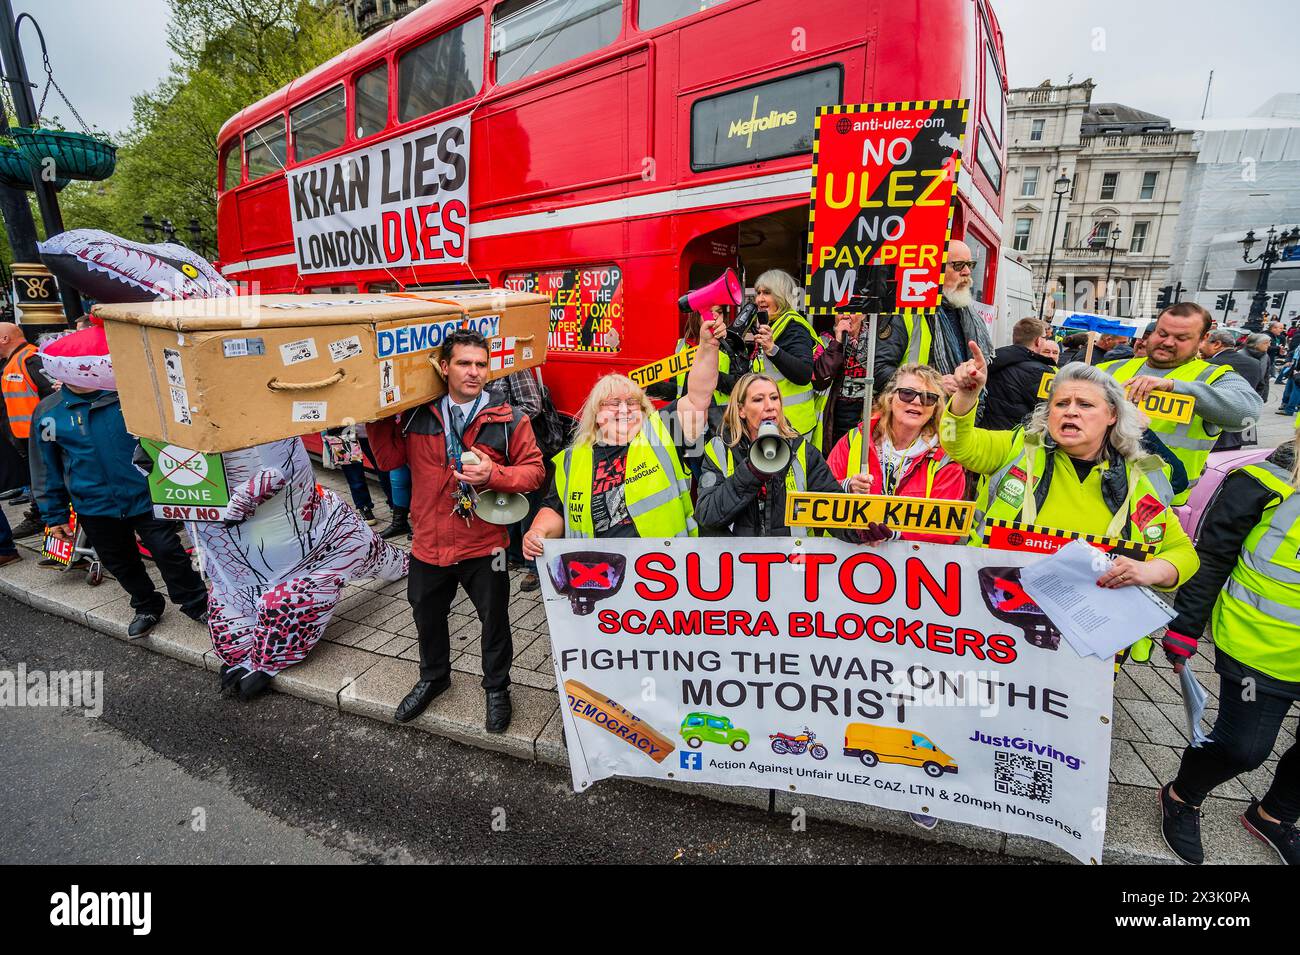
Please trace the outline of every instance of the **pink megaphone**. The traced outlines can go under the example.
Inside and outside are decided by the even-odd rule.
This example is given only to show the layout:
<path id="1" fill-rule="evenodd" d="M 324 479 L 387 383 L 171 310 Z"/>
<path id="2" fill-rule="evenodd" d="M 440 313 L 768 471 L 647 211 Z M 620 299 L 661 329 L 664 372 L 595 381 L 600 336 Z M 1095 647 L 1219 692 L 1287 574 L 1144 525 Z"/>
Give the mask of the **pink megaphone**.
<path id="1" fill-rule="evenodd" d="M 679 298 L 679 308 L 683 311 L 695 311 L 706 317 L 709 309 L 714 306 L 739 306 L 743 301 L 743 290 L 740 282 L 734 271 L 728 267 L 720 277 L 702 288 L 691 291 Z"/>

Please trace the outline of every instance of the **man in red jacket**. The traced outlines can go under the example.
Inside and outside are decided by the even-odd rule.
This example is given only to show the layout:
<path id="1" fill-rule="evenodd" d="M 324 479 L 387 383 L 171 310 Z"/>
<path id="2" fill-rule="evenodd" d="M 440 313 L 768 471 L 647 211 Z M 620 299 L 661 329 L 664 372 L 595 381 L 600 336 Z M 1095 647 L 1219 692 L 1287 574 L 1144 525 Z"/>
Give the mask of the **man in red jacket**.
<path id="1" fill-rule="evenodd" d="M 441 347 L 439 366 L 448 389 L 444 397 L 401 415 L 367 425 L 377 468 L 389 470 L 409 464 L 413 480 L 410 513 L 414 541 L 407 589 L 419 637 L 420 680 L 395 710 L 398 723 L 412 720 L 450 686 L 450 647 L 448 616 L 458 583 L 464 587 L 481 620 L 482 684 L 486 692 L 486 731 L 504 733 L 512 715 L 508 676 L 513 654 L 508 608 L 509 582 L 505 552 L 508 541 L 507 527 L 486 523 L 473 512 L 469 490 L 527 493 L 541 486 L 545 469 L 528 415 L 504 402 L 494 402 L 484 389 L 489 377 L 488 342 L 479 333 L 461 329 L 446 337 Z M 462 453 L 472 449 L 479 463 L 462 462 Z"/>

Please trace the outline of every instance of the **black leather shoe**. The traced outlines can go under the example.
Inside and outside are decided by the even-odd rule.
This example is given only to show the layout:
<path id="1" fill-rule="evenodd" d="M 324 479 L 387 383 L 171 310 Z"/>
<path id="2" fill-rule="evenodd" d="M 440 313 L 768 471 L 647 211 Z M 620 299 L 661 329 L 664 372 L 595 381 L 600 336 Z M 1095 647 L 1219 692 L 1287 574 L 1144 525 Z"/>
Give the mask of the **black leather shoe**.
<path id="1" fill-rule="evenodd" d="M 486 711 L 485 728 L 488 733 L 497 734 L 504 733 L 510 722 L 512 715 L 512 704 L 509 689 L 488 691 L 486 695 Z"/>
<path id="2" fill-rule="evenodd" d="M 448 689 L 451 684 L 450 674 L 440 680 L 434 681 L 420 680 L 397 707 L 394 716 L 395 721 L 402 723 L 408 722 L 421 714 L 436 697 Z"/>
<path id="3" fill-rule="evenodd" d="M 261 671 L 255 671 L 248 673 L 239 680 L 238 689 L 240 700 L 247 702 L 262 694 L 269 687 L 274 675 Z"/>
<path id="4" fill-rule="evenodd" d="M 221 695 L 230 695 L 237 690 L 239 681 L 250 672 L 242 666 L 232 666 L 228 664 L 223 664 L 219 673 L 220 681 L 219 688 Z"/>
<path id="5" fill-rule="evenodd" d="M 158 624 L 161 614 L 137 613 L 129 625 L 127 632 L 128 637 L 133 639 L 145 636 Z"/>

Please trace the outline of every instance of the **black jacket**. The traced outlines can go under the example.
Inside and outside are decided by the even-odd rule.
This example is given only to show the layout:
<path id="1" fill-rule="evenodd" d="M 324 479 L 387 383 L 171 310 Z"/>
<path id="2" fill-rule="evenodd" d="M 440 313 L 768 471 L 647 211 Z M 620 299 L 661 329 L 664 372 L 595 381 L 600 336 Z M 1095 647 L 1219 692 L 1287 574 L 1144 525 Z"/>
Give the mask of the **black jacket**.
<path id="1" fill-rule="evenodd" d="M 1047 357 L 1034 352 L 1025 346 L 1012 344 L 998 349 L 988 369 L 987 402 L 981 426 L 990 430 L 1010 430 L 1020 424 L 1036 405 L 1043 374 L 1057 370 L 1055 364 Z"/>
<path id="2" fill-rule="evenodd" d="M 784 523 L 786 486 L 784 472 L 769 476 L 764 482 L 748 465 L 750 441 L 743 435 L 732 451 L 735 466 L 731 476 L 725 476 L 707 455 L 702 458 L 702 469 L 699 480 L 695 516 L 697 523 L 706 531 L 745 537 L 790 536 L 790 530 Z M 807 490 L 812 492 L 839 493 L 844 489 L 834 477 L 820 452 L 810 444 L 806 444 Z M 854 531 L 832 531 L 840 539 L 858 541 Z M 792 464 L 801 439 L 790 439 Z M 765 483 L 767 492 L 761 508 L 759 498 Z"/>

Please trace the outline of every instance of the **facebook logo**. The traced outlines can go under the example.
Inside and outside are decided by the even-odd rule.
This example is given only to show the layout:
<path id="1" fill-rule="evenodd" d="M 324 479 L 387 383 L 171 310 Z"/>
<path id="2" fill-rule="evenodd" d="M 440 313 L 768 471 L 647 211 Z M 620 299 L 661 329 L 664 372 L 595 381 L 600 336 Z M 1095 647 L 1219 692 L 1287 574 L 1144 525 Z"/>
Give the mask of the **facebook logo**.
<path id="1" fill-rule="evenodd" d="M 702 770 L 702 755 L 698 752 L 683 751 L 679 751 L 680 768 L 694 770 Z"/>

